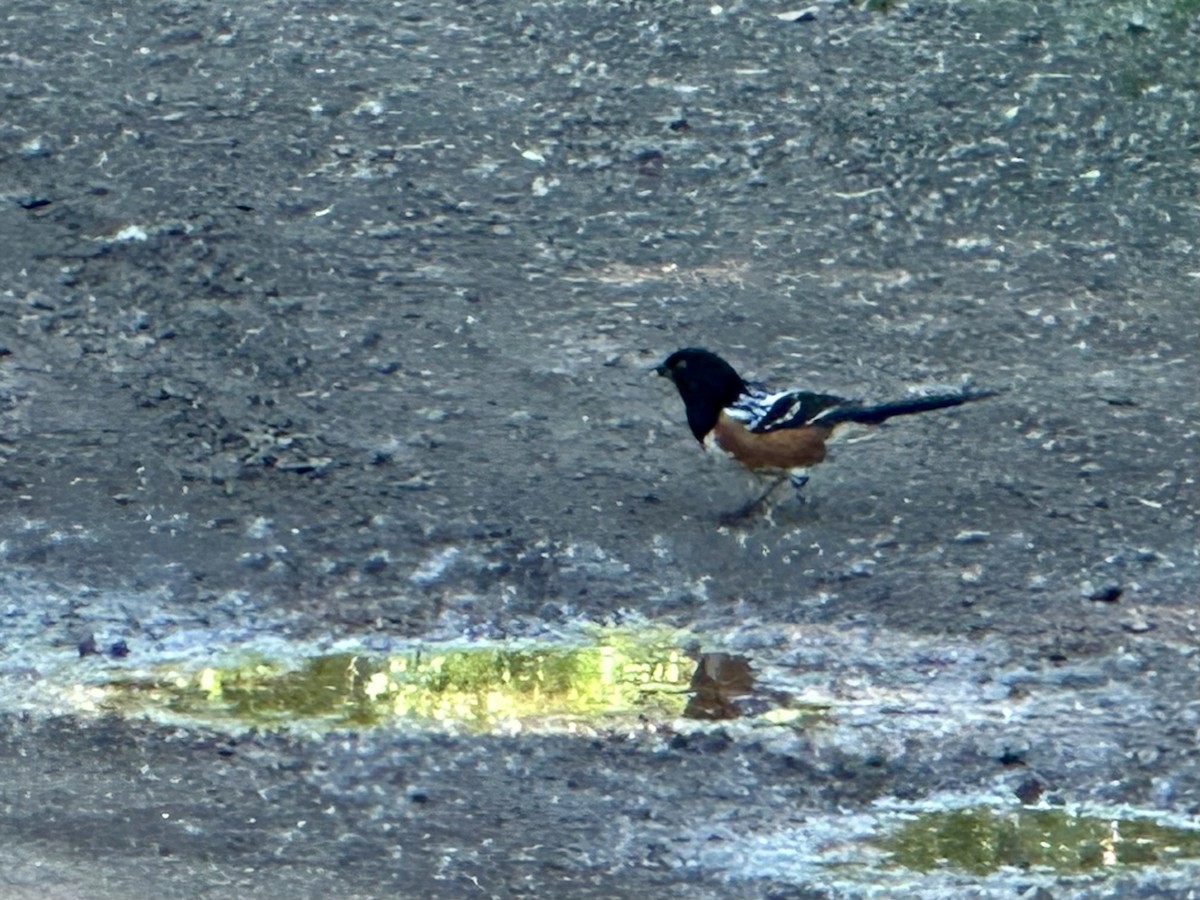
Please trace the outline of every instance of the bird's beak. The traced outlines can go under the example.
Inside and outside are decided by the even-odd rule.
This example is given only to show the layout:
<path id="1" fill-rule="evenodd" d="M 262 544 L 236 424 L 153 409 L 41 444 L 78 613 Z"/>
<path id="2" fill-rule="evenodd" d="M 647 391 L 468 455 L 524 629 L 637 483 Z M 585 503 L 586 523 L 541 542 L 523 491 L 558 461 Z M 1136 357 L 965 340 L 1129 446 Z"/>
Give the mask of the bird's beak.
<path id="1" fill-rule="evenodd" d="M 657 375 L 670 378 L 672 374 L 666 365 L 657 365 L 653 370 Z"/>

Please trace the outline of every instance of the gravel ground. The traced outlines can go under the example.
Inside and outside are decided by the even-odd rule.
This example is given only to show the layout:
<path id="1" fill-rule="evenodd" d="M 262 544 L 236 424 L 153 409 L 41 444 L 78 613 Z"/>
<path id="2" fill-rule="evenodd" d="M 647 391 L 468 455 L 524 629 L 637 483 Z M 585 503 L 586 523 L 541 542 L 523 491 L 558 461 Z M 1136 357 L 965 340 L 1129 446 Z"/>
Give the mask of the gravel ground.
<path id="1" fill-rule="evenodd" d="M 901 4 L 884 13 L 831 1 L 790 22 L 771 4 L 595 3 L 261 3 L 240 9 L 151 0 L 118 7 L 8 0 L 0 33 L 0 593 L 0 672 L 12 696 L 0 728 L 1 855 L 10 897 L 348 897 L 857 897 L 900 888 L 842 885 L 791 860 L 764 865 L 761 848 L 801 825 L 921 799 L 1007 797 L 1032 776 L 1064 803 L 1110 804 L 1184 818 L 1200 813 L 1196 640 L 1200 303 L 1200 26 L 1188 5 L 1080 10 L 1015 2 Z M 87 676 L 79 641 L 126 642 L 135 661 L 198 633 L 215 648 L 261 637 L 501 638 L 623 618 L 686 627 L 774 672 L 882 710 L 813 734 L 735 726 L 694 732 L 506 737 L 370 733 L 311 738 L 219 734 L 37 706 L 37 686 Z M 837 452 L 809 483 L 810 502 L 731 528 L 719 517 L 749 496 L 748 480 L 697 450 L 671 388 L 648 371 L 673 348 L 701 344 L 723 353 L 750 376 L 874 400 L 963 383 L 1007 389 L 990 402 L 903 420 Z M 911 897 L 1009 897 L 1039 885 L 1054 897 L 1185 897 L 1191 873 L 1161 869 L 1077 879 L 1019 873 L 981 880 L 905 875 Z"/>

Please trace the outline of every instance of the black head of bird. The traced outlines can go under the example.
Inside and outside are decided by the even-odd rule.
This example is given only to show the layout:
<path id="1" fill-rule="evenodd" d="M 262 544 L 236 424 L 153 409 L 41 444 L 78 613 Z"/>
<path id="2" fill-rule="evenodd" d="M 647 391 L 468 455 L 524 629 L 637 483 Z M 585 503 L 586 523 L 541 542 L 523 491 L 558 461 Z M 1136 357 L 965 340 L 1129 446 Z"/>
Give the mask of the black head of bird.
<path id="1" fill-rule="evenodd" d="M 746 383 L 732 366 L 716 354 L 701 348 L 686 348 L 675 351 L 655 369 L 658 374 L 671 380 L 678 390 L 685 405 L 689 427 L 696 439 L 703 443 L 707 434 L 716 426 L 722 409 L 734 403 L 747 389 Z"/>

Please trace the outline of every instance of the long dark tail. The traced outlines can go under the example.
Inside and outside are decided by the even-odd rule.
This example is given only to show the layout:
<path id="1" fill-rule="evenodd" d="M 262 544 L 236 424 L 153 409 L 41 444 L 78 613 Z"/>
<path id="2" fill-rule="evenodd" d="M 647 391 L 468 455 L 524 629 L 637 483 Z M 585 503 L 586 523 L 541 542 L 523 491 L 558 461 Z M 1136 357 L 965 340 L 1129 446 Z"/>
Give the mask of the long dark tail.
<path id="1" fill-rule="evenodd" d="M 893 417 L 952 407 L 994 396 L 1002 392 L 990 390 L 980 390 L 949 394 L 932 395 L 869 406 L 837 406 L 816 417 L 813 423 L 830 426 L 850 422 L 868 425 L 877 425 Z"/>

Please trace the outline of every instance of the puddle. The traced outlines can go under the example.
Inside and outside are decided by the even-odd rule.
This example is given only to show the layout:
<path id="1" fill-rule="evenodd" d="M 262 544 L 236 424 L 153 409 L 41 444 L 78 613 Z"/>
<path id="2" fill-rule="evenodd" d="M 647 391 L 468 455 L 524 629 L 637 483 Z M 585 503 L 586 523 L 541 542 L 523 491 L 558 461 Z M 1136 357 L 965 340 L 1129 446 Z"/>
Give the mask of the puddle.
<path id="1" fill-rule="evenodd" d="M 1108 867 L 1169 864 L 1179 860 L 1200 858 L 1200 830 L 1162 825 L 1149 818 L 1115 818 L 1097 815 L 1078 815 L 1059 809 L 1021 809 L 1008 812 L 984 808 L 923 812 L 900 824 L 881 844 L 891 854 L 890 865 L 921 871 L 950 868 L 985 876 L 1004 867 L 1051 870 L 1064 874 L 1085 873 Z"/>
<path id="2" fill-rule="evenodd" d="M 1022 896 L 1034 885 L 1055 886 L 1071 883 L 1091 883 L 1153 870 L 1156 882 L 1195 885 L 1200 864 L 1200 823 L 1187 817 L 1138 807 L 1064 807 L 996 805 L 988 794 L 953 794 L 929 798 L 918 805 L 880 803 L 867 810 L 808 815 L 794 825 L 714 845 L 705 831 L 695 836 L 705 864 L 737 880 L 771 879 L 830 891 L 849 900 L 895 896 L 950 898 L 963 896 L 963 885 L 987 889 L 987 896 Z"/>
<path id="3" fill-rule="evenodd" d="M 271 729 L 299 726 L 323 730 L 388 726 L 503 733 L 527 730 L 573 730 L 687 718 L 709 720 L 762 716 L 764 722 L 781 724 L 825 712 L 823 708 L 788 708 L 788 695 L 759 688 L 749 659 L 721 652 L 688 655 L 678 634 L 639 634 L 608 629 L 589 642 L 573 645 L 524 644 L 420 645 L 387 654 L 343 652 L 291 659 L 244 656 L 212 665 L 173 666 L 169 664 L 109 676 L 94 688 L 92 703 L 100 710 L 170 719 L 214 727 Z"/>

